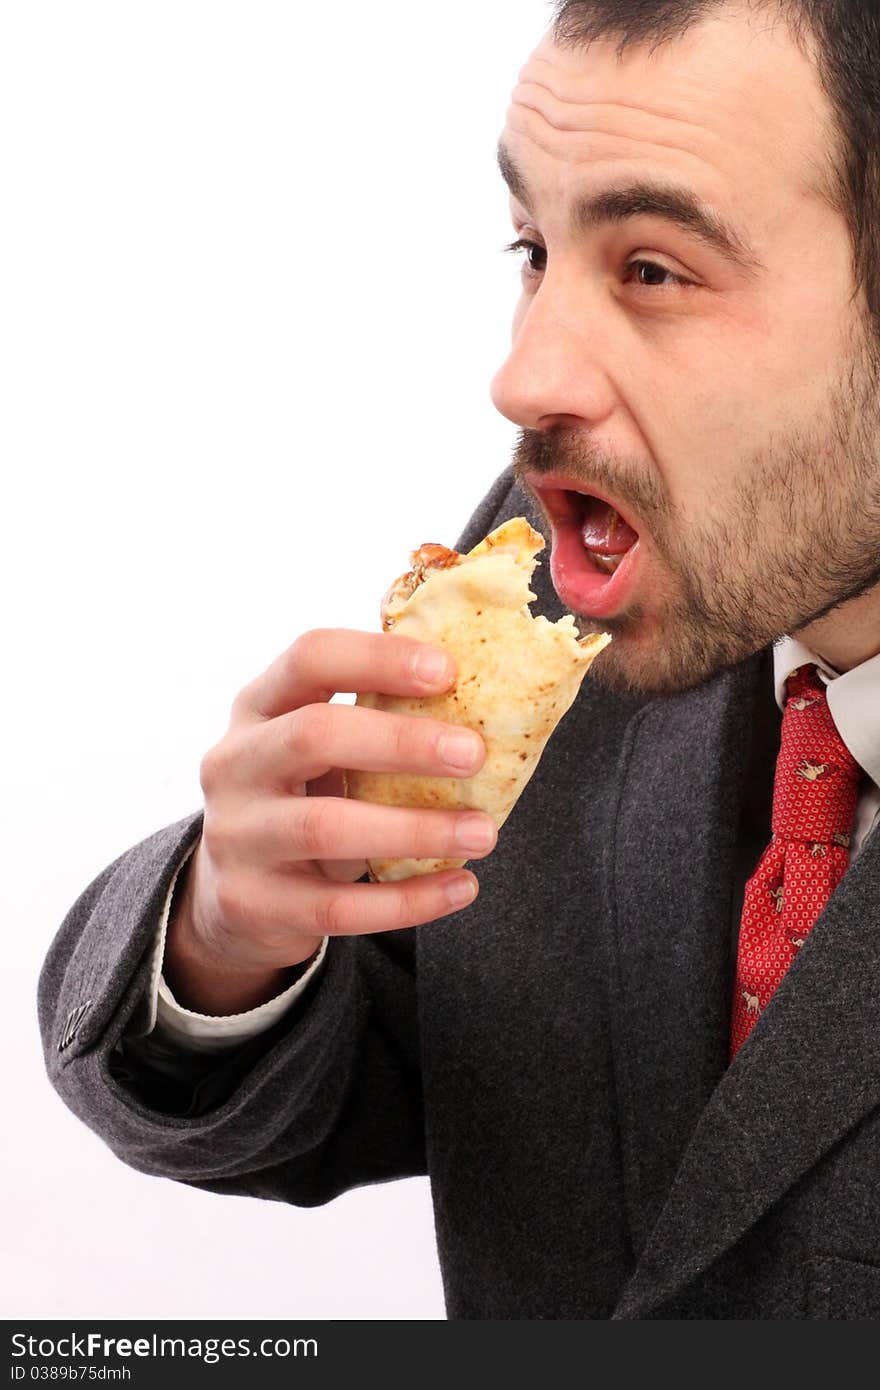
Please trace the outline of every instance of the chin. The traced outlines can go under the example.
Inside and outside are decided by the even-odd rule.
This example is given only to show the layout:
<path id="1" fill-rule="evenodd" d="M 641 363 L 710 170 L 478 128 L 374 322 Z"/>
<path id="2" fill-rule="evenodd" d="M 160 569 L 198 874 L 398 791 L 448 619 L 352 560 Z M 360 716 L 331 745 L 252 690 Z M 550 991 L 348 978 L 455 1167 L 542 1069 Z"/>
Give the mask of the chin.
<path id="1" fill-rule="evenodd" d="M 646 649 L 650 645 L 633 634 L 627 626 L 616 620 L 601 621 L 583 617 L 575 617 L 576 624 L 581 638 L 603 632 L 611 633 L 612 642 L 596 659 L 590 671 L 590 682 L 608 692 L 635 698 L 667 693 L 665 680 L 657 689 L 658 668 L 653 654 Z"/>
<path id="2" fill-rule="evenodd" d="M 656 630 L 649 636 L 628 620 L 598 620 L 575 616 L 576 625 L 581 636 L 589 636 L 601 632 L 610 632 L 613 641 L 596 659 L 590 671 L 590 682 L 607 692 L 633 699 L 646 699 L 680 694 L 706 683 L 730 664 L 720 653 L 713 654 L 688 650 L 688 644 L 662 637 Z"/>

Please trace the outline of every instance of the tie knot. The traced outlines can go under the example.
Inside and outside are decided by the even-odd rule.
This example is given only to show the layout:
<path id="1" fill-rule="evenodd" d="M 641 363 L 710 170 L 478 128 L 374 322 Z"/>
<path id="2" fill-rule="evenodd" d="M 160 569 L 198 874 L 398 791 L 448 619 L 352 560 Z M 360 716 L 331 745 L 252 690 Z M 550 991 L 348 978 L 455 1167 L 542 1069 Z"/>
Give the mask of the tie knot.
<path id="1" fill-rule="evenodd" d="M 820 678 L 815 664 L 808 664 L 800 667 L 789 676 L 786 686 L 786 704 L 793 702 L 826 700 L 826 687 Z"/>
<path id="2" fill-rule="evenodd" d="M 772 826 L 776 838 L 822 844 L 838 844 L 847 849 L 855 814 L 862 771 L 839 735 L 828 706 L 826 691 L 814 664 L 800 668 L 789 677 L 774 788 Z"/>

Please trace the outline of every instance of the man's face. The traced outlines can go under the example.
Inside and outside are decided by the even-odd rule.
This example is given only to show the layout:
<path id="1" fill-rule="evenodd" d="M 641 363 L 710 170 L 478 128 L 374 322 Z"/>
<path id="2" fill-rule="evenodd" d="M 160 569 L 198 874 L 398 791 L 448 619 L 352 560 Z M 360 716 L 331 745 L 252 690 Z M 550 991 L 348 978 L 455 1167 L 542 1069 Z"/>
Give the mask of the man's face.
<path id="1" fill-rule="evenodd" d="M 822 192 L 834 148 L 830 109 L 812 65 L 781 25 L 759 24 L 726 7 L 674 43 L 615 56 L 613 40 L 566 52 L 546 36 L 521 72 L 502 137 L 507 178 L 524 182 L 510 198 L 516 236 L 536 245 L 525 257 L 511 353 L 492 383 L 498 410 L 522 427 L 514 462 L 553 526 L 553 582 L 585 632 L 610 631 L 615 639 L 594 667 L 597 682 L 632 693 L 666 693 L 690 687 L 787 632 L 817 639 L 843 614 L 871 615 L 880 651 L 880 566 L 880 430 L 874 370 L 860 297 L 854 293 L 850 231 Z M 584 500 L 592 490 L 617 507 L 638 538 L 612 577 L 580 540 L 584 518 L 592 516 L 594 547 L 609 516 Z M 829 611 L 861 595 L 858 608 Z"/>

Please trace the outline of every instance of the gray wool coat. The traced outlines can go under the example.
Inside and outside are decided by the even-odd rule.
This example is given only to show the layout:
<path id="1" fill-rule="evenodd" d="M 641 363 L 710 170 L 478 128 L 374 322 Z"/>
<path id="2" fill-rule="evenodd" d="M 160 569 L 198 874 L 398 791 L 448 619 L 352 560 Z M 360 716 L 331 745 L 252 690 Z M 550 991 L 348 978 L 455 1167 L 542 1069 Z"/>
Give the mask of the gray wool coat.
<path id="1" fill-rule="evenodd" d="M 142 1171 L 209 1189 L 312 1207 L 356 1185 L 429 1174 L 449 1317 L 487 1319 L 880 1318 L 880 836 L 867 840 L 733 1065 L 726 1063 L 733 966 L 744 883 L 767 840 L 780 715 L 773 699 L 769 649 L 682 696 L 637 701 L 609 695 L 587 680 L 489 858 L 476 866 L 482 890 L 474 908 L 419 930 L 331 942 L 323 968 L 289 1016 L 229 1057 L 185 1060 L 142 1038 L 149 951 L 176 864 L 200 831 L 200 813 L 162 830 L 109 865 L 73 904 L 51 948 L 39 983 L 39 1015 L 49 1076 L 67 1104 L 123 1161 Z M 470 544 L 508 516 L 533 512 L 505 473 L 474 516 L 461 543 Z M 545 564 L 537 573 L 538 611 L 560 615 Z"/>

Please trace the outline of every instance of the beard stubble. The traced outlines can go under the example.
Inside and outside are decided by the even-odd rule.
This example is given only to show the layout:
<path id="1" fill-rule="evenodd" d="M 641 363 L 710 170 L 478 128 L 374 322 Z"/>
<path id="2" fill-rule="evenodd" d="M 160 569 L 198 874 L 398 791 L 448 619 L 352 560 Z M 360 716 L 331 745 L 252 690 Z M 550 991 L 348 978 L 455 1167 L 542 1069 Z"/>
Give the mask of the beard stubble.
<path id="1" fill-rule="evenodd" d="M 880 405 L 877 398 L 880 375 L 875 355 L 863 347 L 841 375 L 809 426 L 769 435 L 760 449 L 744 460 L 726 493 L 702 517 L 683 517 L 672 502 L 657 470 L 631 460 L 617 460 L 595 449 L 586 436 L 570 429 L 520 430 L 513 454 L 514 474 L 560 472 L 589 491 L 590 485 L 616 495 L 645 530 L 652 552 L 652 590 L 617 618 L 600 620 L 574 614 L 581 635 L 609 631 L 614 639 L 595 664 L 590 676 L 603 688 L 636 697 L 674 694 L 692 688 L 746 659 L 785 634 L 792 634 L 880 584 Z"/>

